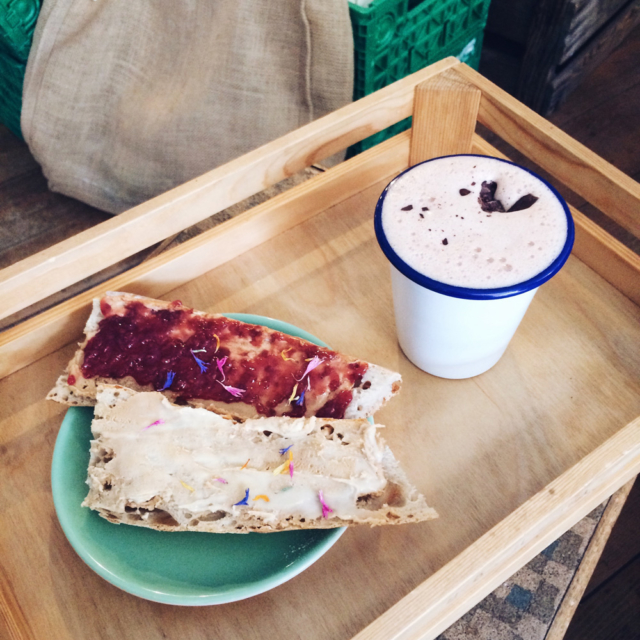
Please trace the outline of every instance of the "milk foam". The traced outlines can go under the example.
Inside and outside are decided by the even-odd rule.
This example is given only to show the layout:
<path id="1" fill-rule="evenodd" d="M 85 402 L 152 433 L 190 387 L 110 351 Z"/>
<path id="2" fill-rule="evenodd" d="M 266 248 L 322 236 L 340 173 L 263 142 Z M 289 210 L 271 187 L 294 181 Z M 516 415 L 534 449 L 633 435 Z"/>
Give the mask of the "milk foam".
<path id="1" fill-rule="evenodd" d="M 548 267 L 560 253 L 566 241 L 568 226 L 563 206 L 548 186 L 529 172 L 496 159 L 474 156 L 455 156 L 431 161 L 418 165 L 393 182 L 387 192 L 382 209 L 382 227 L 390 245 L 400 258 L 417 271 L 434 280 L 454 286 L 482 289 L 506 287 L 528 280 Z M 478 198 L 483 181 L 497 182 L 496 198 L 502 202 L 506 211 L 489 213 L 482 210 Z M 513 212 L 507 210 L 526 193 L 539 198 L 530 208 Z M 469 190 L 468 195 L 461 195 L 461 190 Z"/>

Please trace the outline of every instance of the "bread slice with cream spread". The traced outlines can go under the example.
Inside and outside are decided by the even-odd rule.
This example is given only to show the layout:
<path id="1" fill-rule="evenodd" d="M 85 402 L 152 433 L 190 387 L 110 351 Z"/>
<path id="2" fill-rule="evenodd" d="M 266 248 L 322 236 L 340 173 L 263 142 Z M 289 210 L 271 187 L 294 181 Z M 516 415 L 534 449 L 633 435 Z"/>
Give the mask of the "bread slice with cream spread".
<path id="1" fill-rule="evenodd" d="M 114 523 L 125 523 L 168 531 L 196 531 L 237 533 L 282 531 L 291 529 L 330 528 L 357 524 L 382 525 L 424 521 L 438 516 L 409 482 L 379 433 L 379 428 L 366 420 L 271 417 L 238 421 L 198 408 L 174 405 L 158 392 L 137 393 L 119 386 L 98 386 L 88 478 L 90 490 L 83 504 Z"/>
<path id="2" fill-rule="evenodd" d="M 275 416 L 308 417 L 316 415 L 332 418 L 362 418 L 370 416 L 400 389 L 400 374 L 272 329 L 190 309 L 179 302 L 167 302 L 124 293 L 109 293 L 95 301 L 85 329 L 85 339 L 47 398 L 69 405 L 95 405 L 98 383 L 119 384 L 138 391 L 160 391 L 173 402 L 204 408 L 238 419 Z"/>

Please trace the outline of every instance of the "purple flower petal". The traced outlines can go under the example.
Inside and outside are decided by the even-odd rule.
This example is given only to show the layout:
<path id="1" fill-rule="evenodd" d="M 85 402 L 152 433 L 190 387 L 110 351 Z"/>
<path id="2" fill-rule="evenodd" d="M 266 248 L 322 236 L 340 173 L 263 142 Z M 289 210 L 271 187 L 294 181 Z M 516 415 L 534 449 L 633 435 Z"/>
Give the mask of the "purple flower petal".
<path id="1" fill-rule="evenodd" d="M 322 490 L 320 490 L 318 494 L 322 507 L 322 514 L 323 518 L 327 518 L 328 514 L 328 513 L 333 512 L 333 509 L 332 509 L 325 503 Z"/>
<path id="2" fill-rule="evenodd" d="M 226 378 L 226 377 L 223 371 L 223 367 L 226 362 L 228 358 L 226 356 L 223 358 L 218 358 L 216 359 L 217 367 L 220 372 L 222 376 L 222 380 L 223 382 Z"/>
<path id="3" fill-rule="evenodd" d="M 243 499 L 240 501 L 234 504 L 233 506 L 248 506 L 249 489 L 247 488 L 245 491 L 245 495 Z"/>
<path id="4" fill-rule="evenodd" d="M 167 372 L 167 377 L 164 386 L 159 390 L 161 391 L 165 390 L 169 388 L 173 382 L 175 375 L 176 374 L 172 371 Z"/>
<path id="5" fill-rule="evenodd" d="M 246 391 L 246 390 L 227 385 L 224 385 L 222 382 L 218 381 L 219 384 L 233 396 L 238 398 L 243 396 L 242 395 L 247 392 Z"/>
<path id="6" fill-rule="evenodd" d="M 201 372 L 202 373 L 206 373 L 208 368 L 209 364 L 204 362 L 199 358 L 196 356 L 193 350 L 191 350 L 191 353 L 196 362 L 200 368 Z"/>
<path id="7" fill-rule="evenodd" d="M 141 430 L 146 430 L 152 427 L 158 425 L 163 424 L 166 422 L 164 420 L 160 419 L 159 419 L 145 427 Z"/>
<path id="8" fill-rule="evenodd" d="M 303 375 L 298 381 L 299 382 L 312 371 L 320 364 L 324 361 L 317 356 L 314 356 L 308 364 L 306 369 Z"/>

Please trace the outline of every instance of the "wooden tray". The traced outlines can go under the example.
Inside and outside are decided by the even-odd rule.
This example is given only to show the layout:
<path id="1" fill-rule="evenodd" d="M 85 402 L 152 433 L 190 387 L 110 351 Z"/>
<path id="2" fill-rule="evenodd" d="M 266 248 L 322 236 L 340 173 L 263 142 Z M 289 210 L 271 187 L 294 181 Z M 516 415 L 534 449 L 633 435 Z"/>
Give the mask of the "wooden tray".
<path id="1" fill-rule="evenodd" d="M 433 638 L 640 471 L 640 259 L 576 211 L 577 239 L 574 254 L 559 275 L 541 287 L 505 356 L 492 370 L 472 380 L 448 381 L 426 375 L 408 363 L 396 343 L 387 263 L 374 240 L 372 212 L 380 191 L 394 175 L 418 159 L 450 151 L 498 152 L 472 132 L 477 119 L 566 185 L 638 235 L 640 186 L 454 59 L 447 59 L 72 239 L 0 273 L 0 301 L 4 317 L 36 301 L 414 113 L 414 129 L 344 163 L 98 287 L 5 331 L 0 337 L 0 497 L 0 626 L 9 638 L 250 638 L 280 636 L 311 639 Z M 257 313 L 299 325 L 337 348 L 402 372 L 403 392 L 375 417 L 388 427 L 384 435 L 411 478 L 441 515 L 438 521 L 399 527 L 351 528 L 323 558 L 294 580 L 244 602 L 201 608 L 182 608 L 147 602 L 118 590 L 88 569 L 67 543 L 53 511 L 49 479 L 52 449 L 65 408 L 43 399 L 80 338 L 90 299 L 105 290 L 125 290 L 184 301 L 202 310 Z"/>

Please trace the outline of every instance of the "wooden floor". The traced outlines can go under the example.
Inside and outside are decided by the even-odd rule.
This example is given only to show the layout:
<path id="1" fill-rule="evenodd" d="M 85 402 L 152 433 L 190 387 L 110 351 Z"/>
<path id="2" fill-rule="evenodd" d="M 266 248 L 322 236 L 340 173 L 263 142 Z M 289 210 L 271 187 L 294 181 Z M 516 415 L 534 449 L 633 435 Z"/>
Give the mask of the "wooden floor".
<path id="1" fill-rule="evenodd" d="M 588 76 L 579 87 L 550 119 L 555 124 L 636 180 L 640 180 L 640 29 L 636 29 L 610 57 L 606 62 Z M 0 125 L 0 269 L 103 220 L 110 216 L 88 206 L 47 190 L 45 178 L 24 143 Z M 640 640 L 640 480 L 636 485 L 623 511 L 566 636 L 567 640 Z M 605 221 L 607 229 L 639 253 L 640 244 L 616 225 Z M 602 214 L 570 193 L 568 199 L 586 214 L 600 220 Z M 481 68 L 482 72 L 499 83 L 496 69 Z"/>

